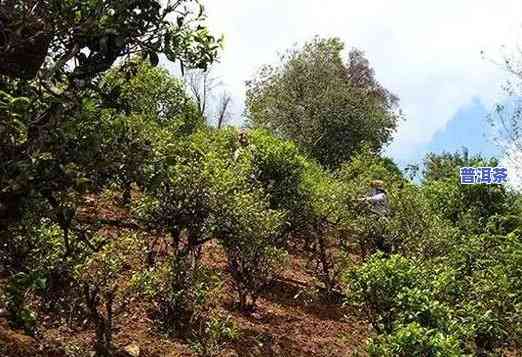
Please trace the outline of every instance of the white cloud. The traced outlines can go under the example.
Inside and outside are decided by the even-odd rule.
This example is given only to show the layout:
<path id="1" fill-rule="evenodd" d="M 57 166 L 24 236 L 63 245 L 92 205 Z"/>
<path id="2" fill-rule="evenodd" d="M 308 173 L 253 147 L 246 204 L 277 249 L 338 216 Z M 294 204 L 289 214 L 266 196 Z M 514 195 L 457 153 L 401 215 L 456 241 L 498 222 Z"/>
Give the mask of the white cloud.
<path id="1" fill-rule="evenodd" d="M 217 71 L 234 95 L 236 115 L 241 115 L 244 96 L 244 81 L 250 79 L 261 65 L 277 61 L 277 51 L 283 51 L 296 43 L 302 43 L 317 34 L 323 36 L 337 36 L 344 40 L 348 48 L 355 47 L 365 50 L 381 82 L 400 97 L 401 105 L 407 120 L 403 122 L 389 151 L 394 156 L 403 156 L 415 150 L 416 146 L 428 142 L 436 130 L 442 128 L 458 109 L 477 95 L 484 103 L 491 103 L 500 93 L 503 71 L 480 56 L 481 49 L 494 58 L 499 54 L 500 45 L 515 45 L 521 22 L 522 4 L 521 0 L 502 0 L 495 2 L 483 0 L 442 0 L 436 1 L 400 0 L 393 1 L 373 0 L 364 1 L 330 0 L 315 1 L 307 0 L 208 0 L 206 4 L 211 29 L 226 36 L 225 48 Z"/>

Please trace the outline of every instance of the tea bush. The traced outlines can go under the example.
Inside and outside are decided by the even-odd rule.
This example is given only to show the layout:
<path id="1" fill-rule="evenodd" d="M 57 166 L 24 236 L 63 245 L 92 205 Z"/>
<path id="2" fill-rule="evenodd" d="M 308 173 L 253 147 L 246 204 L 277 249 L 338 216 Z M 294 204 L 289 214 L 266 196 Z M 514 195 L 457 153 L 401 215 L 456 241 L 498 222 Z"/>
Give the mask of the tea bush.
<path id="1" fill-rule="evenodd" d="M 131 284 L 137 295 L 151 302 L 154 307 L 152 315 L 160 324 L 163 330 L 172 335 L 192 339 L 196 335 L 201 327 L 212 313 L 218 300 L 223 284 L 219 276 L 211 270 L 201 265 L 194 268 L 188 267 L 189 276 L 185 275 L 185 279 L 181 281 L 179 269 L 187 268 L 176 265 L 176 261 L 166 261 L 134 276 Z"/>
<path id="2" fill-rule="evenodd" d="M 144 266 L 145 251 L 142 238 L 136 235 L 123 235 L 105 245 L 102 249 L 91 256 L 83 263 L 78 265 L 75 269 L 75 273 L 88 313 L 89 320 L 94 324 L 96 337 L 95 349 L 98 356 L 111 356 L 113 349 L 112 335 L 114 326 L 114 318 L 124 310 L 132 296 L 132 285 L 128 282 L 132 281 L 134 275 L 141 271 Z"/>
<path id="3" fill-rule="evenodd" d="M 416 356 L 458 357 L 463 355 L 458 338 L 443 333 L 435 329 L 426 328 L 415 322 L 405 325 L 401 325 L 394 330 L 391 334 L 377 337 L 379 338 L 370 339 L 368 350 L 370 356 L 388 357 L 395 356 L 405 357 Z"/>
<path id="4" fill-rule="evenodd" d="M 519 341 L 521 329 L 518 268 L 511 268 L 512 258 L 519 255 L 519 245 L 518 238 L 511 237 L 506 238 L 496 238 L 500 241 L 485 243 L 483 239 L 489 239 L 493 241 L 492 237 L 469 237 L 470 241 L 458 243 L 466 246 L 455 246 L 448 257 L 441 257 L 421 262 L 416 259 L 395 255 L 387 258 L 380 254 L 373 255 L 363 266 L 354 269 L 346 275 L 349 301 L 363 308 L 379 334 L 378 342 L 372 341 L 371 348 L 376 353 L 393 353 L 385 349 L 411 348 L 410 343 L 431 344 L 428 340 L 420 340 L 416 337 L 411 340 L 403 340 L 402 329 L 414 322 L 424 329 L 457 339 L 459 347 L 463 353 L 492 353 L 500 347 Z M 499 259 L 503 254 L 493 251 L 497 249 L 510 253 L 505 256 L 507 260 Z M 404 354 L 421 352 L 413 350 Z M 399 341 L 405 345 L 401 347 Z"/>
<path id="5" fill-rule="evenodd" d="M 195 336 L 191 343 L 192 349 L 201 356 L 208 357 L 218 356 L 223 350 L 227 343 L 238 339 L 240 332 L 234 321 L 232 320 L 230 315 L 225 316 L 219 313 L 214 313 L 203 321 L 201 321 L 199 328 L 194 332 Z"/>

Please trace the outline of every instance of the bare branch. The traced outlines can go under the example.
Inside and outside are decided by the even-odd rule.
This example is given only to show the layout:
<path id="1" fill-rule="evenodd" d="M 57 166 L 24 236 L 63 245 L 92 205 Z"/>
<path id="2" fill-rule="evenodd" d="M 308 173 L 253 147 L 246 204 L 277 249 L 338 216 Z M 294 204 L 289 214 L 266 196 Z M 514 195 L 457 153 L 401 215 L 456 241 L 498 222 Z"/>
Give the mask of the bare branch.
<path id="1" fill-rule="evenodd" d="M 217 119 L 217 129 L 221 129 L 223 125 L 227 120 L 230 115 L 229 111 L 232 100 L 231 96 L 227 91 L 223 91 L 220 97 Z"/>
<path id="2" fill-rule="evenodd" d="M 216 88 L 222 86 L 222 82 L 216 77 L 212 76 L 212 70 L 208 69 L 207 71 L 197 70 L 193 69 L 188 71 L 184 74 L 184 79 L 187 86 L 197 105 L 199 113 L 209 122 L 213 114 L 210 113 L 211 107 L 211 103 L 214 98 L 213 96 Z"/>

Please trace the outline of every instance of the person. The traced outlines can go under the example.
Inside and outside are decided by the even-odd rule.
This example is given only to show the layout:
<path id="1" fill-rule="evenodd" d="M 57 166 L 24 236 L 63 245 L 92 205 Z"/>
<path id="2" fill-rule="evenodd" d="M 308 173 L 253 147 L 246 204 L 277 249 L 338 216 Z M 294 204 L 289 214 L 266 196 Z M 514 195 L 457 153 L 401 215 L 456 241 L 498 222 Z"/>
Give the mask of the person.
<path id="1" fill-rule="evenodd" d="M 371 213 L 372 226 L 370 230 L 370 238 L 375 244 L 376 248 L 387 254 L 391 253 L 391 247 L 387 244 L 385 234 L 385 225 L 388 219 L 390 212 L 390 208 L 387 193 L 385 187 L 384 182 L 380 180 L 374 180 L 370 182 L 370 191 L 368 196 L 361 199 L 360 201 L 367 203 L 369 205 L 369 209 Z"/>
<path id="2" fill-rule="evenodd" d="M 388 200 L 387 193 L 384 186 L 384 182 L 380 180 L 374 180 L 370 182 L 370 188 L 371 188 L 369 196 L 362 199 L 364 201 L 369 203 L 371 211 L 379 216 L 384 217 L 388 215 L 390 210 Z"/>
<path id="3" fill-rule="evenodd" d="M 238 139 L 239 147 L 235 150 L 234 155 L 234 161 L 237 161 L 242 151 L 246 149 L 249 145 L 249 141 L 246 129 L 241 129 L 239 130 Z"/>

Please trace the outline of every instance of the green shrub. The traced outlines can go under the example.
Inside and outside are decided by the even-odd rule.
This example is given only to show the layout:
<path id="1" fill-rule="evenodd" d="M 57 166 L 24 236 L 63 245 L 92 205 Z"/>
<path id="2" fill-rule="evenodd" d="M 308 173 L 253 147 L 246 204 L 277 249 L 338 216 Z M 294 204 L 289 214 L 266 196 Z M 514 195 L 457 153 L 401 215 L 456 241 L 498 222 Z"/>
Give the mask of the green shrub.
<path id="1" fill-rule="evenodd" d="M 246 308 L 254 305 L 256 296 L 263 285 L 272 278 L 274 247 L 281 234 L 281 228 L 286 212 L 270 209 L 266 192 L 253 175 L 255 152 L 255 146 L 241 147 L 240 155 L 233 155 L 237 150 L 237 132 L 233 130 L 214 131 L 210 130 L 197 132 L 176 145 L 165 150 L 165 158 L 148 185 L 144 196 L 137 212 L 144 222 L 156 228 L 167 231 L 171 236 L 175 250 L 175 259 L 186 268 L 180 271 L 193 269 L 197 261 L 202 244 L 213 239 L 219 240 L 224 247 L 229 261 L 229 265 L 240 296 L 241 307 Z M 193 262 L 181 262 L 186 259 Z"/>
<path id="2" fill-rule="evenodd" d="M 401 171 L 391 159 L 380 156 L 367 147 L 363 147 L 346 163 L 340 166 L 336 173 L 337 177 L 343 181 L 348 182 L 362 193 L 368 190 L 368 183 L 372 180 L 383 180 L 389 186 L 395 184 L 400 184 L 404 180 Z"/>
<path id="3" fill-rule="evenodd" d="M 350 207 L 350 200 L 349 187 L 312 161 L 306 161 L 304 168 L 303 177 L 299 187 L 302 197 L 298 211 L 300 217 L 295 231 L 304 242 L 305 251 L 309 256 L 310 262 L 314 267 L 315 276 L 322 284 L 328 298 L 337 297 L 339 290 L 339 275 L 343 267 L 340 263 L 345 257 L 338 248 L 345 244 L 349 230 L 348 208 Z"/>
<path id="4" fill-rule="evenodd" d="M 519 343 L 522 339 L 522 318 L 520 313 L 522 300 L 519 293 L 522 289 L 521 280 L 522 244 L 517 234 L 499 235 L 484 234 L 479 236 L 471 236 L 457 243 L 454 249 L 447 259 L 446 264 L 454 266 L 462 292 L 460 296 L 455 301 L 459 318 L 467 324 L 468 332 L 477 348 L 491 350 L 507 342 Z"/>
<path id="5" fill-rule="evenodd" d="M 191 342 L 192 349 L 199 355 L 205 357 L 209 357 L 218 356 L 228 342 L 237 340 L 239 337 L 239 329 L 232 319 L 230 315 L 224 316 L 220 313 L 214 312 L 203 321 L 201 321 L 198 329 L 194 331 L 194 337 Z"/>
<path id="6" fill-rule="evenodd" d="M 416 356 L 421 357 L 425 356 L 448 357 L 454 357 L 463 356 L 458 338 L 454 336 L 448 335 L 436 329 L 432 329 L 424 327 L 418 323 L 413 322 L 405 325 L 400 325 L 395 328 L 393 332 L 387 335 L 381 335 L 375 338 L 369 340 L 368 352 L 370 356 L 379 357 L 407 357 Z"/>
<path id="7" fill-rule="evenodd" d="M 421 188 L 405 179 L 395 164 L 389 159 L 381 157 L 368 151 L 363 150 L 352 158 L 350 162 L 343 165 L 336 173 L 336 177 L 349 187 L 344 194 L 348 197 L 346 219 L 354 240 L 358 241 L 364 257 L 376 251 L 376 239 L 382 239 L 382 245 L 389 251 L 404 255 L 428 257 L 443 255 L 447 253 L 450 243 L 457 231 L 446 218 L 432 208 L 429 200 L 425 197 Z M 359 199 L 368 195 L 370 182 L 376 179 L 384 181 L 390 208 L 388 216 L 384 218 L 376 216 L 371 210 L 369 206 L 358 202 Z"/>
<path id="8" fill-rule="evenodd" d="M 458 340 L 461 348 L 467 353 L 493 353 L 496 349 L 505 345 L 519 343 L 522 329 L 519 275 L 520 254 L 519 239 L 513 237 L 474 236 L 457 243 L 449 256 L 426 260 L 420 265 L 412 259 L 395 255 L 385 259 L 380 253 L 372 256 L 366 263 L 347 274 L 348 294 L 350 302 L 362 307 L 377 331 L 381 334 L 378 345 L 391 343 L 398 327 L 414 323 L 430 331 L 435 331 Z"/>
<path id="9" fill-rule="evenodd" d="M 239 307 L 243 310 L 250 310 L 255 308 L 256 300 L 261 290 L 273 279 L 277 267 L 281 268 L 281 264 L 285 256 L 284 251 L 275 247 L 276 240 L 280 233 L 280 228 L 284 218 L 284 213 L 269 209 L 267 204 L 257 192 L 239 192 L 229 197 L 228 201 L 224 202 L 221 219 L 222 223 L 217 233 L 224 248 L 228 261 L 228 267 L 234 281 L 239 298 Z"/>
<path id="10" fill-rule="evenodd" d="M 111 355 L 113 348 L 112 335 L 113 331 L 114 317 L 126 309 L 133 292 L 132 285 L 128 282 L 132 281 L 134 275 L 141 271 L 144 267 L 144 253 L 143 238 L 137 235 L 128 234 L 119 237 L 107 243 L 102 249 L 91 256 L 84 262 L 75 268 L 75 275 L 88 312 L 88 319 L 95 325 L 95 348 L 97 357 Z"/>
<path id="11" fill-rule="evenodd" d="M 487 159 L 480 156 L 469 157 L 466 152 L 462 154 L 458 153 L 452 154 L 444 153 L 439 155 L 431 154 L 426 156 L 423 187 L 423 191 L 433 211 L 452 222 L 465 234 L 483 232 L 489 218 L 497 214 L 504 215 L 510 211 L 514 202 L 514 197 L 506 189 L 504 185 L 464 185 L 460 184 L 459 169 L 466 166 L 479 167 L 489 167 L 499 165 L 495 158 Z"/>
<path id="12" fill-rule="evenodd" d="M 402 302 L 397 297 L 409 298 L 411 289 L 419 288 L 425 288 L 425 273 L 413 261 L 399 255 L 393 255 L 389 258 L 384 258 L 383 253 L 377 253 L 372 256 L 364 265 L 348 273 L 347 277 L 348 289 L 348 294 L 350 301 L 362 307 L 367 314 L 369 320 L 378 331 L 384 331 L 391 332 L 394 322 L 401 319 L 401 303 L 407 304 L 406 300 Z"/>
<path id="13" fill-rule="evenodd" d="M 284 208 L 291 211 L 296 209 L 300 202 L 301 196 L 299 190 L 299 185 L 302 179 L 305 158 L 301 156 L 297 147 L 292 141 L 286 141 L 276 138 L 267 131 L 257 129 L 248 132 L 248 139 L 253 147 L 253 166 L 255 178 L 262 184 L 265 192 L 269 194 L 270 207 L 274 209 Z"/>
<path id="14" fill-rule="evenodd" d="M 12 236 L 11 240 L 2 246 L 2 263 L 10 268 L 10 277 L 6 291 L 7 299 L 7 304 L 13 324 L 18 327 L 24 327 L 28 331 L 34 331 L 39 313 L 63 312 L 77 298 L 73 273 L 74 266 L 84 260 L 88 252 L 76 239 L 72 239 L 71 248 L 76 254 L 64 257 L 64 242 L 62 229 L 48 219 L 42 219 L 31 227 L 20 227 L 18 232 Z M 38 299 L 38 310 L 29 305 Z M 70 313 L 68 317 L 73 317 L 73 311 L 69 309 Z M 71 234 L 70 238 L 76 238 Z"/>
<path id="15" fill-rule="evenodd" d="M 186 338 L 193 338 L 216 304 L 223 285 L 221 278 L 213 271 L 201 265 L 194 268 L 179 265 L 174 256 L 172 259 L 138 274 L 134 277 L 131 284 L 136 294 L 144 298 L 153 304 L 154 308 L 152 314 L 166 332 L 173 335 Z"/>
<path id="16" fill-rule="evenodd" d="M 34 290 L 43 290 L 45 287 L 45 278 L 43 278 L 37 274 L 23 273 L 17 273 L 9 279 L 6 289 L 5 295 L 7 310 L 9 313 L 9 321 L 14 328 L 21 328 L 28 334 L 33 335 L 35 331 L 37 320 L 37 313 L 30 307 L 28 298 L 33 297 Z"/>
<path id="17" fill-rule="evenodd" d="M 390 214 L 388 218 L 384 223 L 385 237 L 395 252 L 403 255 L 422 258 L 428 258 L 443 256 L 447 254 L 452 247 L 452 243 L 460 233 L 452 224 L 430 208 L 429 202 L 423 195 L 421 190 L 413 184 L 405 183 L 399 187 L 393 184 L 388 191 L 388 197 L 390 204 Z"/>

